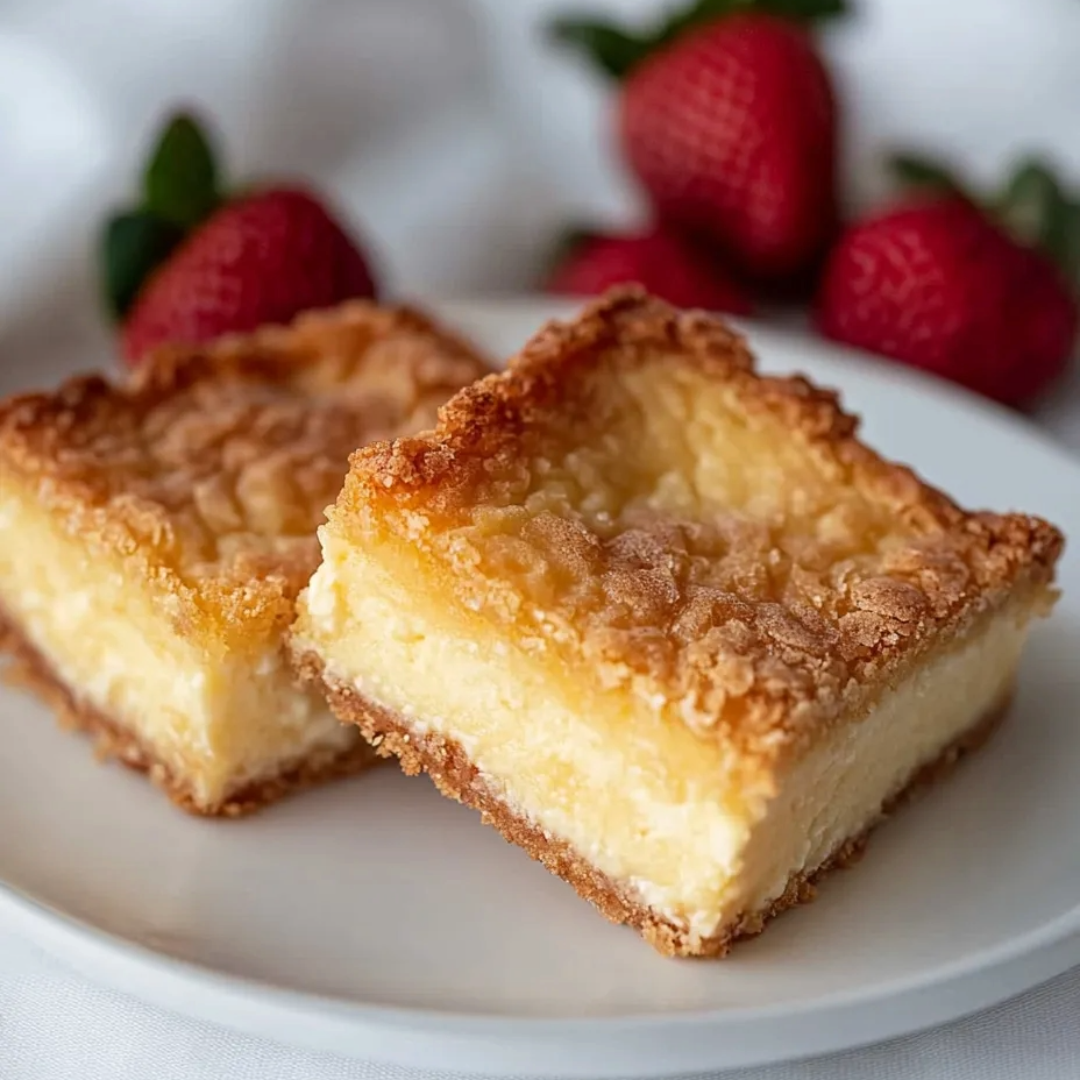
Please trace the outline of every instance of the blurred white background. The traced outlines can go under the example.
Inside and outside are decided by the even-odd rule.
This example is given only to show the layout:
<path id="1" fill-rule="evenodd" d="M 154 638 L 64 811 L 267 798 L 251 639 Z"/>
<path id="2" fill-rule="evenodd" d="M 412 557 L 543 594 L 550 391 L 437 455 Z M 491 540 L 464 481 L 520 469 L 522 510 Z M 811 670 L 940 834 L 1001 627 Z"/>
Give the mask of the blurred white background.
<path id="1" fill-rule="evenodd" d="M 0 322 L 67 273 L 85 272 L 94 232 L 108 206 L 125 196 L 161 115 L 179 101 L 201 106 L 217 120 L 233 177 L 297 175 L 315 177 L 378 252 L 384 275 L 397 291 L 459 295 L 525 289 L 533 281 L 550 239 L 567 220 L 632 220 L 639 207 L 608 146 L 604 86 L 575 59 L 552 51 L 539 30 L 553 12 L 586 8 L 644 18 L 665 5 L 655 0 L 4 0 L 0 19 Z M 846 122 L 847 192 L 860 205 L 881 194 L 877 163 L 882 146 L 914 145 L 945 153 L 987 177 L 1020 151 L 1044 150 L 1080 184 L 1080 0 L 850 0 L 857 15 L 827 38 L 842 90 Z"/>

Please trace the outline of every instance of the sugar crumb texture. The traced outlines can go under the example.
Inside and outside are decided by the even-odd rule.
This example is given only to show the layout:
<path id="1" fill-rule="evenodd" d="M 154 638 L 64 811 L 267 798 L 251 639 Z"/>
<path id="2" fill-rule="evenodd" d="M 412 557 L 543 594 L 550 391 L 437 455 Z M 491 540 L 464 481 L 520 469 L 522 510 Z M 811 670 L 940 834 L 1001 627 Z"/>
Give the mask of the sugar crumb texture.
<path id="1" fill-rule="evenodd" d="M 434 423 L 437 408 L 455 391 L 489 370 L 477 351 L 415 310 L 354 302 L 333 310 L 304 314 L 292 326 L 268 328 L 201 347 L 170 347 L 156 353 L 124 384 L 95 375 L 73 378 L 53 392 L 20 394 L 0 404 L 0 465 L 73 534 L 131 558 L 132 564 L 171 590 L 228 612 L 231 604 L 252 613 L 263 607 L 282 613 L 319 562 L 315 530 L 340 487 L 351 452 L 367 441 L 419 430 Z"/>
<path id="2" fill-rule="evenodd" d="M 450 598 L 502 626 L 522 648 L 552 652 L 646 698 L 667 702 L 682 722 L 703 733 L 716 730 L 748 752 L 795 742 L 897 678 L 929 650 L 941 646 L 1024 590 L 1038 607 L 1053 603 L 1052 579 L 1064 539 L 1053 525 L 1025 514 L 968 513 L 905 467 L 882 459 L 857 438 L 858 419 L 842 411 L 836 395 L 804 379 L 760 376 L 743 339 L 715 317 L 673 309 L 636 289 L 620 289 L 589 306 L 573 322 L 549 324 L 501 371 L 467 387 L 442 408 L 437 428 L 420 436 L 381 441 L 357 451 L 328 533 L 358 542 L 403 543 L 441 569 Z"/>

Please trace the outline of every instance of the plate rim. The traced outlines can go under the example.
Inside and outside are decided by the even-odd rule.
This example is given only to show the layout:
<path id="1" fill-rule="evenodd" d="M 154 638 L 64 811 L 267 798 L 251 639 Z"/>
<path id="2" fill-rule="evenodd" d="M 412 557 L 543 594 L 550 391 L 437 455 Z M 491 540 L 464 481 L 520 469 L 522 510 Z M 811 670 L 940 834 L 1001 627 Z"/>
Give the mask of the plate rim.
<path id="1" fill-rule="evenodd" d="M 419 1068 L 447 1068 L 445 1045 L 453 1043 L 454 1071 L 493 1071 L 532 1076 L 643 1077 L 706 1069 L 754 1066 L 866 1045 L 941 1024 L 989 1007 L 1080 964 L 1080 902 L 1049 921 L 949 962 L 874 985 L 867 993 L 845 988 L 800 1004 L 782 1003 L 666 1014 L 638 1013 L 583 1018 L 489 1015 L 345 1000 L 234 974 L 170 955 L 98 927 L 0 880 L 0 925 L 13 924 L 29 940 L 89 978 L 178 1013 L 279 1042 L 282 1021 L 293 1021 L 289 1044 Z M 785 327 L 745 320 L 731 320 L 767 348 L 769 343 L 832 364 L 846 356 L 874 381 L 938 399 L 1001 429 L 1080 478 L 1080 460 L 1030 419 L 937 378 Z M 484 299 L 438 298 L 422 301 L 449 322 L 515 317 L 536 323 L 574 311 L 579 302 L 526 295 Z M 655 1048 L 657 1034 L 693 1035 L 688 1046 Z M 775 1027 L 784 1022 L 800 1032 L 778 1047 Z"/>
<path id="2" fill-rule="evenodd" d="M 284 1044 L 410 1068 L 573 1080 L 659 1077 L 699 1071 L 762 1066 L 863 1047 L 943 1025 L 989 1008 L 1057 977 L 1080 963 L 1080 904 L 1045 925 L 949 964 L 877 986 L 872 992 L 838 991 L 801 1006 L 782 1005 L 662 1014 L 626 1014 L 615 1017 L 568 1018 L 485 1016 L 348 1001 L 223 972 L 152 949 L 62 912 L 0 880 L 0 912 L 34 944 L 87 979 L 184 1017 L 282 1044 L 279 1025 L 290 1021 L 292 1035 Z M 798 1035 L 777 1054 L 775 1024 L 797 1025 Z M 657 1049 L 657 1036 L 691 1035 L 691 1044 Z M 455 1064 L 446 1064 L 447 1044 L 452 1044 Z"/>

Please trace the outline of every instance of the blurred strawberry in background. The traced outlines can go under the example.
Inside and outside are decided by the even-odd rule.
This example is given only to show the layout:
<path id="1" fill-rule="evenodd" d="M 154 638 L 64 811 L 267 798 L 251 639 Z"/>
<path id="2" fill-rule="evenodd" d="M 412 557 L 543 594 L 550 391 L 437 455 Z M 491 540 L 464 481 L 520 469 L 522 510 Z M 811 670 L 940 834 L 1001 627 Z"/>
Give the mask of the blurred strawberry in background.
<path id="1" fill-rule="evenodd" d="M 799 275 L 821 255 L 834 231 L 837 216 L 835 187 L 837 130 L 836 104 L 830 78 L 809 31 L 813 22 L 843 13 L 840 0 L 701 0 L 641 34 L 623 30 L 603 21 L 563 18 L 551 28 L 556 40 L 580 49 L 619 83 L 618 128 L 625 159 L 661 219 L 693 230 L 713 242 L 740 271 L 755 278 L 774 279 Z"/>
<path id="2" fill-rule="evenodd" d="M 121 324 L 122 355 L 133 365 L 155 346 L 172 341 L 197 342 L 288 320 L 305 309 L 327 306 L 349 298 L 374 296 L 377 290 L 366 258 L 313 192 L 297 187 L 269 187 L 228 195 L 221 190 L 214 154 L 206 136 L 192 118 L 181 113 L 167 124 L 144 175 L 142 205 L 112 217 L 103 237 L 102 256 L 107 300 L 111 311 Z"/>
<path id="3" fill-rule="evenodd" d="M 676 306 L 729 312 L 735 314 L 749 314 L 753 307 L 749 295 L 719 263 L 691 239 L 671 228 L 655 227 L 642 233 L 623 235 L 578 235 L 568 246 L 569 250 L 547 283 L 548 292 L 569 295 L 596 295 L 620 283 L 636 283 Z"/>
<path id="4" fill-rule="evenodd" d="M 894 163 L 903 180 L 917 189 L 902 202 L 840 230 L 837 185 L 838 112 L 830 75 L 815 45 L 811 25 L 846 13 L 843 0 L 699 0 L 640 33 L 601 20 L 562 18 L 551 27 L 556 41 L 585 51 L 617 84 L 617 128 L 624 161 L 643 188 L 659 227 L 640 235 L 593 237 L 571 254 L 547 283 L 552 292 L 590 293 L 621 281 L 635 281 L 677 304 L 745 313 L 752 295 L 777 299 L 816 295 L 812 320 L 824 335 L 938 374 L 1008 405 L 1025 406 L 1055 382 L 1074 355 L 1078 326 L 1077 283 L 1080 278 L 1080 204 L 1070 198 L 1048 168 L 1034 160 L 1020 166 L 997 197 L 981 201 L 934 164 L 905 156 Z"/>
<path id="5" fill-rule="evenodd" d="M 894 163 L 913 192 L 891 207 L 840 228 L 837 168 L 839 114 L 831 79 L 815 41 L 814 26 L 846 13 L 846 0 L 699 0 L 639 32 L 594 19 L 563 17 L 550 27 L 556 43 L 584 52 L 616 81 L 614 118 L 623 159 L 647 198 L 648 228 L 579 232 L 544 283 L 549 293 L 590 296 L 632 281 L 678 306 L 748 314 L 758 305 L 814 296 L 812 320 L 822 334 L 943 376 L 1002 403 L 1025 406 L 1055 382 L 1074 355 L 1078 328 L 1077 281 L 1080 274 L 1080 208 L 1045 165 L 1028 160 L 994 198 L 979 199 L 943 169 L 907 156 Z M 120 323 L 124 356 L 132 363 L 165 340 L 198 341 L 289 319 L 301 310 L 377 293 L 367 259 L 312 191 L 274 186 L 225 195 L 207 138 L 191 118 L 180 114 L 168 124 L 144 177 L 142 206 L 114 217 L 105 235 L 104 258 L 110 306 Z"/>
<path id="6" fill-rule="evenodd" d="M 1068 196 L 1049 169 L 1035 160 L 1021 164 L 997 197 L 980 203 L 957 179 L 933 164 L 902 156 L 893 163 L 899 176 L 917 189 L 901 203 L 851 226 L 840 238 L 824 270 L 813 318 L 823 334 L 932 372 L 1006 404 L 1022 406 L 1044 391 L 1062 374 L 1074 351 L 1078 324 L 1076 285 L 1080 261 L 1080 204 Z"/>

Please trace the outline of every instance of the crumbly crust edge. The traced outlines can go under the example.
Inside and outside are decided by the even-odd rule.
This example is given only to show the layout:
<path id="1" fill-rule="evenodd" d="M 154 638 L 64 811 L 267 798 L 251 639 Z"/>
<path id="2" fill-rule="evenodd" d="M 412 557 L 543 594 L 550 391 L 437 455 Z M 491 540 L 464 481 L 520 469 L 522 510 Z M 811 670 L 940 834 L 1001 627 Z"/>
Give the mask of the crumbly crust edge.
<path id="1" fill-rule="evenodd" d="M 376 752 L 362 739 L 342 752 L 319 752 L 271 777 L 254 781 L 229 796 L 223 804 L 209 807 L 196 800 L 190 781 L 172 771 L 123 723 L 80 701 L 75 693 L 53 670 L 46 658 L 28 639 L 14 622 L 0 607 L 0 653 L 7 653 L 9 663 L 0 670 L 0 677 L 9 685 L 29 689 L 54 711 L 62 728 L 88 734 L 93 742 L 95 756 L 101 761 L 113 759 L 132 769 L 146 774 L 153 784 L 162 790 L 174 805 L 196 817 L 233 818 L 250 815 L 273 801 L 318 784 L 358 773 L 380 762 Z"/>
<path id="2" fill-rule="evenodd" d="M 486 373 L 490 370 L 473 344 L 416 308 L 408 305 L 382 307 L 370 301 L 352 300 L 331 308 L 303 312 L 289 323 L 263 326 L 249 332 L 228 334 L 203 344 L 170 344 L 159 347 L 125 378 L 123 372 L 110 379 L 99 373 L 73 375 L 53 390 L 20 392 L 0 401 L 0 446 L 8 435 L 9 426 L 27 430 L 37 426 L 49 426 L 72 417 L 105 401 L 136 410 L 149 408 L 156 403 L 201 382 L 246 379 L 289 384 L 296 376 L 295 342 L 302 337 L 310 339 L 333 335 L 349 325 L 368 326 L 373 340 L 396 331 L 407 331 L 436 341 L 450 361 L 465 360 Z M 434 367 L 427 377 L 437 385 L 441 373 Z"/>
<path id="3" fill-rule="evenodd" d="M 963 758 L 985 744 L 1005 719 L 1011 700 L 1011 692 L 909 779 L 904 788 L 888 800 L 877 820 L 860 835 L 849 838 L 812 872 L 792 874 L 783 893 L 762 910 L 743 913 L 715 935 L 696 940 L 685 927 L 659 914 L 619 883 L 597 869 L 564 840 L 550 837 L 501 798 L 485 781 L 458 741 L 435 733 L 415 734 L 402 716 L 364 697 L 355 689 L 329 675 L 317 654 L 306 650 L 294 658 L 297 672 L 305 683 L 321 686 L 338 718 L 355 724 L 381 757 L 396 757 L 406 775 L 428 774 L 442 794 L 479 812 L 483 821 L 567 883 L 611 922 L 630 926 L 663 957 L 719 959 L 725 957 L 737 941 L 758 935 L 772 919 L 791 908 L 814 900 L 818 882 L 833 870 L 850 867 L 862 857 L 872 832 L 898 808 L 948 776 Z"/>
<path id="4" fill-rule="evenodd" d="M 577 375 L 608 349 L 616 349 L 622 363 L 634 363 L 662 348 L 680 361 L 731 388 L 746 411 L 770 414 L 831 468 L 844 470 L 839 482 L 852 483 L 892 509 L 906 523 L 923 532 L 952 534 L 983 571 L 982 589 L 1008 588 L 1025 571 L 1034 584 L 1049 585 L 1064 544 L 1062 533 L 1050 523 L 1027 514 L 966 511 L 908 466 L 886 459 L 859 439 L 860 417 L 844 411 L 836 390 L 819 387 L 801 375 L 783 376 L 761 374 L 744 338 L 719 318 L 702 311 L 676 309 L 637 286 L 619 286 L 584 307 L 574 319 L 547 322 L 500 371 L 496 371 L 459 391 L 440 410 L 436 429 L 418 435 L 370 444 L 356 451 L 338 507 L 346 512 L 362 497 L 380 506 L 397 499 L 405 506 L 428 499 L 443 512 L 458 498 L 471 499 L 470 490 L 497 460 L 515 460 L 522 432 L 565 408 Z"/>
<path id="5" fill-rule="evenodd" d="M 158 594 L 176 602 L 185 632 L 193 633 L 217 620 L 230 635 L 286 627 L 294 615 L 293 599 L 318 563 L 314 524 L 309 532 L 314 556 L 260 552 L 257 558 L 211 562 L 198 576 L 182 572 L 181 537 L 173 534 L 174 517 L 168 506 L 154 499 L 130 498 L 128 492 L 109 492 L 101 462 L 77 440 L 73 453 L 70 436 L 88 424 L 99 425 L 121 415 L 141 420 L 159 406 L 196 387 L 219 388 L 223 395 L 240 384 L 297 389 L 298 401 L 304 397 L 300 382 L 313 372 L 336 372 L 342 340 L 357 341 L 355 370 L 365 371 L 371 348 L 391 338 L 412 341 L 417 356 L 401 367 L 400 380 L 414 392 L 413 409 L 424 403 L 424 423 L 430 422 L 434 404 L 490 370 L 485 353 L 420 309 L 406 305 L 384 307 L 367 300 L 355 300 L 330 308 L 305 312 L 286 325 L 270 325 L 199 344 L 172 344 L 156 349 L 135 371 L 72 375 L 52 390 L 20 392 L 0 400 L 0 466 L 7 484 L 63 524 L 63 533 L 89 548 L 124 560 L 126 575 L 146 580 Z M 341 468 L 318 508 L 319 520 L 345 479 L 348 454 L 358 443 L 352 441 L 334 456 Z M 189 491 L 195 481 L 174 472 Z"/>

